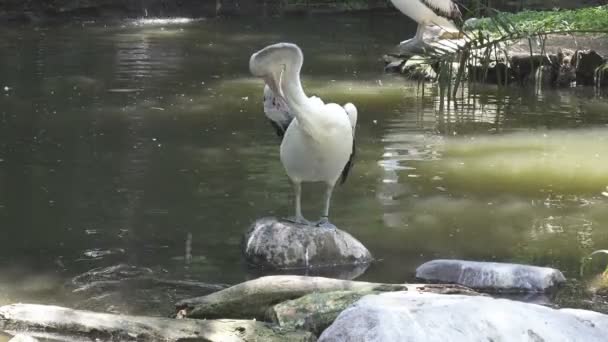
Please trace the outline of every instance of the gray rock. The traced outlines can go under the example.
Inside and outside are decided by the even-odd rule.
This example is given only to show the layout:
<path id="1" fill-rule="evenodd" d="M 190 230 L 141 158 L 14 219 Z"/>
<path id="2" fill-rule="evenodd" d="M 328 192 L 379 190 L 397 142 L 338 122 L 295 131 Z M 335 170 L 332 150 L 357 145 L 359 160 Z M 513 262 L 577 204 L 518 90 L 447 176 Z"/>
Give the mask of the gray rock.
<path id="1" fill-rule="evenodd" d="M 244 236 L 243 245 L 244 254 L 248 262 L 254 265 L 275 269 L 326 267 L 330 266 L 366 264 L 372 262 L 372 255 L 361 243 L 349 234 L 341 230 L 322 227 L 300 225 L 271 218 L 262 218 L 255 222 Z"/>
<path id="2" fill-rule="evenodd" d="M 363 297 L 370 294 L 378 294 L 384 292 L 406 291 L 419 292 L 426 292 L 440 294 L 453 295 L 457 294 L 464 295 L 476 296 L 480 294 L 468 288 L 456 285 L 436 284 L 432 285 L 418 284 L 396 285 L 398 284 L 378 284 L 378 286 L 365 288 L 358 290 L 337 291 L 329 292 L 314 292 L 296 299 L 282 302 L 269 309 L 269 315 L 272 321 L 278 324 L 282 327 L 290 329 L 299 329 L 313 332 L 317 336 L 321 334 L 327 327 L 331 325 L 340 313 Z"/>
<path id="3" fill-rule="evenodd" d="M 580 310 L 557 310 L 538 305 L 480 296 L 443 295 L 414 292 L 395 292 L 367 296 L 341 313 L 331 326 L 324 331 L 318 340 L 325 342 L 347 341 L 351 342 L 416 341 L 486 342 L 529 341 L 557 341 L 584 342 L 605 341 L 608 334 L 608 316 L 602 314 Z"/>
<path id="4" fill-rule="evenodd" d="M 381 293 L 374 291 L 337 291 L 333 292 L 315 292 L 296 299 L 283 302 L 271 308 L 270 313 L 272 321 L 283 327 L 294 329 L 300 329 L 310 331 L 318 336 L 329 326 L 330 326 L 342 311 L 366 295 Z"/>
<path id="5" fill-rule="evenodd" d="M 551 268 L 505 263 L 467 261 L 461 260 L 433 260 L 418 267 L 416 271 L 416 277 L 427 281 L 455 283 L 475 289 L 487 291 L 508 292 L 543 292 L 565 282 L 565 278 L 559 270 Z"/>

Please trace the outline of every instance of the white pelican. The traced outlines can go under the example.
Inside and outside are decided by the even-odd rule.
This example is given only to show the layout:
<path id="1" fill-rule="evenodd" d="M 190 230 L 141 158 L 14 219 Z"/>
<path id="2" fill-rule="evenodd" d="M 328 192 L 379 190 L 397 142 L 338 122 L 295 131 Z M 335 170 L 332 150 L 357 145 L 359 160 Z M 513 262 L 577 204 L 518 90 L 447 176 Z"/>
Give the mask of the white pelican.
<path id="1" fill-rule="evenodd" d="M 264 92 L 264 106 L 267 117 L 273 121 L 279 135 L 284 134 L 280 149 L 280 157 L 287 174 L 293 183 L 295 192 L 295 223 L 308 224 L 301 213 L 301 182 L 323 182 L 327 185 L 323 211 L 318 226 L 329 223 L 329 210 L 332 193 L 335 185 L 340 178 L 345 181 L 352 163 L 354 152 L 354 136 L 357 117 L 357 109 L 351 102 L 343 106 L 333 103 L 325 104 L 319 97 L 309 97 L 305 94 L 300 81 L 300 73 L 303 63 L 303 53 L 297 45 L 289 43 L 278 43 L 267 47 L 253 54 L 250 60 L 250 70 L 253 75 L 265 79 L 266 85 Z"/>
<path id="2" fill-rule="evenodd" d="M 456 26 L 452 20 L 457 19 L 461 19 L 462 15 L 458 7 L 453 0 L 391 0 L 394 6 L 401 12 L 415 21 L 419 24 L 415 38 L 417 40 L 422 41 L 425 28 L 430 25 L 434 25 L 438 26 L 449 33 L 457 33 L 460 31 Z"/>

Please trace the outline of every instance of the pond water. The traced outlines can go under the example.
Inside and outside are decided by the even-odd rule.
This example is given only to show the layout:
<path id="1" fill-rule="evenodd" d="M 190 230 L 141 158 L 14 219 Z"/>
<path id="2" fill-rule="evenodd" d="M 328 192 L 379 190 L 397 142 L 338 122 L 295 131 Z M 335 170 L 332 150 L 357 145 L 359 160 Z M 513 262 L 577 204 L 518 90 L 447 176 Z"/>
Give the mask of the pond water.
<path id="1" fill-rule="evenodd" d="M 357 279 L 384 282 L 414 281 L 414 268 L 427 260 L 443 258 L 522 262 L 559 268 L 569 277 L 578 277 L 581 258 L 596 249 L 608 248 L 608 98 L 591 89 L 558 90 L 504 89 L 481 85 L 465 89 L 455 105 L 443 109 L 435 88 L 383 73 L 381 56 L 415 32 L 415 25 L 400 15 L 376 14 L 254 20 L 245 18 L 170 22 L 81 23 L 58 26 L 3 29 L 0 33 L 0 244 L 0 304 L 19 301 L 70 304 L 71 298 L 62 285 L 72 277 L 93 268 L 124 263 L 160 270 L 167 278 L 233 284 L 261 274 L 245 265 L 240 250 L 241 236 L 257 217 L 292 215 L 292 189 L 279 161 L 279 141 L 262 113 L 262 82 L 249 76 L 248 60 L 251 53 L 272 42 L 291 41 L 301 45 L 305 55 L 303 83 L 307 92 L 340 103 L 352 101 L 359 107 L 357 162 L 348 182 L 335 190 L 331 221 L 360 239 L 379 260 Z M 305 216 L 315 220 L 321 208 L 322 188 L 305 184 L 303 201 Z"/>

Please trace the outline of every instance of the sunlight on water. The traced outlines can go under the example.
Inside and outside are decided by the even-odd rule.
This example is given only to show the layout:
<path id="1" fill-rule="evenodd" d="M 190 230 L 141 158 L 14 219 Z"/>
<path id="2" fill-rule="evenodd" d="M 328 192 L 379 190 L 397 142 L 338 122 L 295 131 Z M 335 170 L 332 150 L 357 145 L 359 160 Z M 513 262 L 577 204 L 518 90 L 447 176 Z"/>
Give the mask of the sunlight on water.
<path id="1" fill-rule="evenodd" d="M 439 149 L 441 157 L 438 161 L 420 164 L 420 168 L 428 175 L 442 174 L 447 186 L 454 188 L 485 192 L 502 191 L 513 193 L 533 193 L 544 192 L 585 193 L 601 195 L 608 185 L 608 130 L 599 129 L 595 130 L 551 131 L 535 131 L 497 136 L 488 136 L 447 139 Z"/>
<path id="2" fill-rule="evenodd" d="M 137 25 L 165 25 L 186 24 L 191 23 L 196 21 L 205 20 L 203 19 L 181 18 L 143 18 L 135 21 L 134 23 Z"/>

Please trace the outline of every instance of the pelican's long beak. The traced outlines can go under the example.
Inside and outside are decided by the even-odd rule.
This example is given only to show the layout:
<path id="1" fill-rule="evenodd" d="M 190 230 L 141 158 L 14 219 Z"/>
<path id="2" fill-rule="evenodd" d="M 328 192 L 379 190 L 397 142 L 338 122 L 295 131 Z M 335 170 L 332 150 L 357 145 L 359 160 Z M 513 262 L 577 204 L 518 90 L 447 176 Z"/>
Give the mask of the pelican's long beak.
<path id="1" fill-rule="evenodd" d="M 283 90 L 283 84 L 282 86 L 284 69 L 283 67 L 273 72 L 268 77 L 264 77 L 266 82 L 276 96 L 285 102 L 285 96 Z"/>

